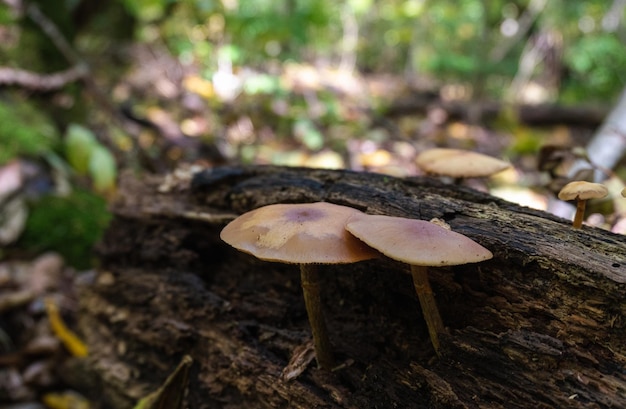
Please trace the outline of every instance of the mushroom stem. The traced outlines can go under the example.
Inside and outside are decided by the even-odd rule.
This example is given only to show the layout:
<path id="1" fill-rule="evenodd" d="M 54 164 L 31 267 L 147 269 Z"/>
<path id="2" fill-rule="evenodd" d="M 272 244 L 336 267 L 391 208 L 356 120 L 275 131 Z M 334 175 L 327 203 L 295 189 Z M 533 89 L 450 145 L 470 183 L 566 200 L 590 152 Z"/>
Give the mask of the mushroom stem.
<path id="1" fill-rule="evenodd" d="M 312 333 L 316 357 L 319 367 L 328 370 L 332 369 L 334 362 L 331 345 L 326 327 L 322 310 L 317 266 L 309 264 L 300 264 L 301 278 L 301 286 L 302 286 L 305 304 Z"/>
<path id="2" fill-rule="evenodd" d="M 431 341 L 437 355 L 440 355 L 440 344 L 437 334 L 446 333 L 446 331 L 439 313 L 428 278 L 428 268 L 424 266 L 411 265 L 411 270 L 414 286 L 422 309 L 423 315 L 427 325 Z"/>
<path id="3" fill-rule="evenodd" d="M 586 205 L 587 200 L 577 199 L 577 203 L 575 216 L 573 222 L 573 228 L 580 229 L 582 226 L 583 219 L 585 211 Z"/>

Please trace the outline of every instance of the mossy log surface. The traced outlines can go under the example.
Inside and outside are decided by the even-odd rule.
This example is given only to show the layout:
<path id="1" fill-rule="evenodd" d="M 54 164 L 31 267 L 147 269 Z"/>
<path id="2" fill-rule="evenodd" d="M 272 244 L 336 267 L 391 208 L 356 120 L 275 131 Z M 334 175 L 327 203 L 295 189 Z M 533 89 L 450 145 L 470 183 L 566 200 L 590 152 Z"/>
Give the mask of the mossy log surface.
<path id="1" fill-rule="evenodd" d="M 90 346 L 90 355 L 84 363 L 84 390 L 96 390 L 108 407 L 130 408 L 136 400 L 160 386 L 185 353 L 193 358 L 187 403 L 192 408 L 626 408 L 626 237 L 593 228 L 572 229 L 570 221 L 518 206 L 468 188 L 443 184 L 432 178 L 399 179 L 375 174 L 277 167 L 213 168 L 193 173 L 180 171 L 166 177 L 124 178 L 113 212 L 115 217 L 99 249 L 103 267 L 80 287 L 80 330 Z M 452 229 L 476 240 L 495 254 L 493 259 L 483 263 L 429 270 L 430 278 L 448 335 L 441 337 L 441 358 L 434 353 L 407 267 L 387 259 L 321 268 L 322 297 L 330 336 L 340 368 L 329 373 L 301 363 L 311 359 L 311 339 L 296 266 L 264 262 L 230 248 L 219 240 L 220 229 L 237 215 L 265 204 L 327 201 L 373 213 L 429 220 L 436 217 L 445 220 Z"/>

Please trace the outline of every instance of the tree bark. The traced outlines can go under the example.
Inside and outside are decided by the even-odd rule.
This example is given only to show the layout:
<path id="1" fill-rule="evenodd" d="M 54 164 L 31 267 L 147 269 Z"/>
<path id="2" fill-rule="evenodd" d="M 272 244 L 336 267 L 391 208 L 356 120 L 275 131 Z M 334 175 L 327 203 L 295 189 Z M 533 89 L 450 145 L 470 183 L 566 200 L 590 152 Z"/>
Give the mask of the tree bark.
<path id="1" fill-rule="evenodd" d="M 86 276 L 80 288 L 80 329 L 91 350 L 84 364 L 83 390 L 98 391 L 104 406 L 129 409 L 135 401 L 157 388 L 186 353 L 193 357 L 187 403 L 192 408 L 626 408 L 626 238 L 595 228 L 572 229 L 570 221 L 518 206 L 468 188 L 443 184 L 432 178 L 399 179 L 378 174 L 272 167 L 206 169 L 194 175 L 180 171 L 165 178 L 125 178 L 113 210 L 115 216 L 99 250 L 102 266 L 93 277 Z M 325 201 L 356 208 L 366 212 L 428 220 L 435 217 L 445 220 L 454 231 L 467 235 L 495 253 L 491 261 L 449 268 L 430 269 L 429 275 L 447 334 L 441 334 L 441 358 L 435 355 L 406 266 L 386 259 L 320 268 L 320 282 L 328 328 L 339 369 L 329 373 L 298 361 L 303 350 L 310 350 L 310 333 L 296 266 L 264 262 L 230 248 L 219 240 L 219 231 L 229 220 L 244 212 L 267 204 L 308 202 Z M 282 377 L 296 365 L 305 370 L 295 380 Z"/>

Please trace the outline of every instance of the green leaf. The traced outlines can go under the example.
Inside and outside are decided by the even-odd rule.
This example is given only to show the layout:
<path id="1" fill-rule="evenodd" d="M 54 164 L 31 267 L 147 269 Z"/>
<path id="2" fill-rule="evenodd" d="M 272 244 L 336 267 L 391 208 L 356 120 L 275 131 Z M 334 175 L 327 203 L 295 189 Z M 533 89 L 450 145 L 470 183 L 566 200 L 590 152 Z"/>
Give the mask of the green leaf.
<path id="1" fill-rule="evenodd" d="M 110 192 L 114 189 L 117 175 L 117 167 L 114 156 L 112 154 L 107 148 L 101 145 L 95 145 L 92 150 L 89 159 L 89 174 L 93 182 L 94 190 L 99 193 L 105 193 Z"/>
<path id="2" fill-rule="evenodd" d="M 271 94 L 280 91 L 281 87 L 280 82 L 280 78 L 270 75 L 264 74 L 260 74 L 247 79 L 244 84 L 244 90 L 247 94 L 251 95 L 258 94 Z"/>
<path id="3" fill-rule="evenodd" d="M 99 145 L 93 133 L 88 129 L 80 125 L 74 124 L 70 124 L 66 132 L 65 141 L 65 154 L 68 161 L 77 173 L 83 175 L 87 174 L 90 164 L 90 156 L 92 155 L 92 151 Z"/>
<path id="4" fill-rule="evenodd" d="M 308 149 L 313 150 L 318 150 L 322 148 L 324 144 L 324 137 L 321 133 L 310 120 L 306 119 L 298 119 L 294 124 L 294 131 L 295 137 L 301 141 Z"/>
<path id="5" fill-rule="evenodd" d="M 169 2 L 169 0 L 124 0 L 122 2 L 130 14 L 131 14 L 141 21 L 146 22 L 154 21 L 162 18 Z"/>

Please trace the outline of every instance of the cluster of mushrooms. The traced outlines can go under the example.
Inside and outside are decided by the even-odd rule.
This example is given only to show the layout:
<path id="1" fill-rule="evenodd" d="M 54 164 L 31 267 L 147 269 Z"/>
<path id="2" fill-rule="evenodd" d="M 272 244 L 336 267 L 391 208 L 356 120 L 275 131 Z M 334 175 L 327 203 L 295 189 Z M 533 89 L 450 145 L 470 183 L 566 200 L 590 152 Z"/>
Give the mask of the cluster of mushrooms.
<path id="1" fill-rule="evenodd" d="M 222 240 L 239 250 L 250 254 L 262 260 L 294 264 L 299 264 L 305 304 L 311 328 L 315 353 L 318 364 L 322 369 L 332 369 L 335 364 L 321 306 L 318 276 L 318 266 L 322 264 L 345 264 L 385 256 L 410 265 L 414 284 L 434 349 L 439 354 L 439 334 L 446 333 L 427 276 L 427 266 L 444 266 L 478 262 L 492 258 L 492 252 L 465 236 L 428 221 L 379 215 L 369 215 L 352 208 L 324 202 L 306 204 L 279 204 L 262 207 L 244 214 L 234 220 L 223 229 L 220 236 Z"/>
<path id="2" fill-rule="evenodd" d="M 229 223 L 221 232 L 221 239 L 235 248 L 263 260 L 299 265 L 305 305 L 310 323 L 316 357 L 319 367 L 332 370 L 334 363 L 332 349 L 321 306 L 318 266 L 322 264 L 345 264 L 385 256 L 409 265 L 416 291 L 434 350 L 438 355 L 440 350 L 439 335 L 446 332 L 428 281 L 427 270 L 429 266 L 448 266 L 479 262 L 494 257 L 489 250 L 465 236 L 433 222 L 380 215 L 369 215 L 353 208 L 322 202 L 305 204 L 279 204 L 262 207 L 244 214 Z M 462 178 L 490 176 L 510 167 L 508 163 L 492 157 L 465 150 L 439 148 L 426 151 L 417 156 L 416 163 L 426 174 L 450 177 L 459 182 Z M 561 200 L 575 200 L 578 204 L 572 227 L 581 228 L 586 200 L 607 196 L 607 188 L 601 184 L 577 181 L 566 185 L 558 195 Z M 621 193 L 626 197 L 626 188 Z"/>

